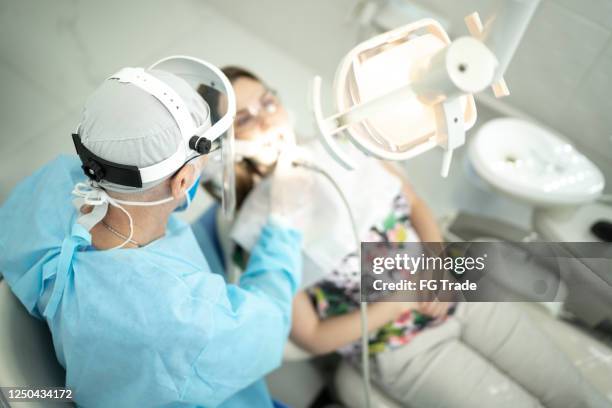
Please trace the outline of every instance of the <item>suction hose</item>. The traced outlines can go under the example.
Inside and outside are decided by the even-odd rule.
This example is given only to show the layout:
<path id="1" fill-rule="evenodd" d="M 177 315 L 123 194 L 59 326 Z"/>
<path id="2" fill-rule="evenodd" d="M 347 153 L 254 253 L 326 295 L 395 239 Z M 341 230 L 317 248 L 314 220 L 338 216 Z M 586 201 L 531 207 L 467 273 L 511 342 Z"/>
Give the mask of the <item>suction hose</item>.
<path id="1" fill-rule="evenodd" d="M 361 327 L 361 357 L 362 373 L 364 384 L 364 395 L 365 403 L 367 408 L 371 408 L 371 389 L 369 363 L 369 337 L 367 319 L 367 302 L 360 301 Z M 337 192 L 341 199 L 345 207 L 349 217 L 355 241 L 358 259 L 361 259 L 361 242 L 355 219 L 348 200 L 335 180 L 324 170 L 312 163 L 304 161 L 294 161 L 293 165 L 298 166 L 323 175 L 331 184 Z"/>

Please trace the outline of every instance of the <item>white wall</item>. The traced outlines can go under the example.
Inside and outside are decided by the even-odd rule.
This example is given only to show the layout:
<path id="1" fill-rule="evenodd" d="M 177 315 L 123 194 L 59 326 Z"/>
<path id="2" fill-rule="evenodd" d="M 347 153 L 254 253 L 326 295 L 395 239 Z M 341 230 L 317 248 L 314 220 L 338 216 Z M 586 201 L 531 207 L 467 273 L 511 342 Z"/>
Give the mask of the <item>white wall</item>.
<path id="1" fill-rule="evenodd" d="M 12 1 L 0 0 L 0 199 L 1 203 L 18 181 L 61 152 L 74 153 L 70 134 L 77 124 L 81 108 L 89 94 L 108 76 L 123 66 L 145 66 L 164 56 L 183 53 L 201 57 L 218 65 L 237 63 L 251 68 L 282 90 L 281 97 L 296 114 L 298 127 L 305 133 L 310 133 L 310 122 L 305 102 L 308 82 L 315 73 L 283 50 L 258 37 L 247 29 L 218 13 L 204 2 L 192 0 L 172 1 L 166 0 L 112 1 L 60 0 L 48 1 L 26 0 Z"/>

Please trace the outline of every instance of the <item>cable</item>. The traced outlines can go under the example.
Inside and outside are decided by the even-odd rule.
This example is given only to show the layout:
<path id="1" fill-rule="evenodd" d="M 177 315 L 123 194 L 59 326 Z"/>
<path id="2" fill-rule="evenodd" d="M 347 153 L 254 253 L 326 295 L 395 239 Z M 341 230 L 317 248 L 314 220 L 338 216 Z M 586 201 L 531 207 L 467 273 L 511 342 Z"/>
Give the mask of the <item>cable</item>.
<path id="1" fill-rule="evenodd" d="M 367 321 L 367 302 L 361 301 L 360 304 L 361 326 L 361 353 L 362 373 L 364 384 L 364 397 L 367 408 L 371 408 L 371 390 L 369 364 L 369 337 Z M 348 200 L 335 180 L 324 170 L 310 162 L 300 161 L 294 161 L 294 165 L 316 172 L 324 176 L 332 185 L 340 197 L 347 211 L 355 240 L 358 261 L 361 262 L 361 242 L 358 230 L 354 216 Z M 360 287 L 360 300 L 363 299 L 361 291 L 361 284 Z"/>

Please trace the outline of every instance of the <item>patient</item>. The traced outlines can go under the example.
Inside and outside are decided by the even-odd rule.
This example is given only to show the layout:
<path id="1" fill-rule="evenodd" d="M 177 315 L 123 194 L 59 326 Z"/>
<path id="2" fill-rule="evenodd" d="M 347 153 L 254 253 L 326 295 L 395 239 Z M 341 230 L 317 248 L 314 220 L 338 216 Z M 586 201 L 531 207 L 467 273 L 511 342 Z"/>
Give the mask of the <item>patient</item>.
<path id="1" fill-rule="evenodd" d="M 510 303 L 463 303 L 458 305 L 438 302 L 421 303 L 379 302 L 368 306 L 369 350 L 373 380 L 395 399 L 410 407 L 612 407 L 610 403 L 587 383 L 569 360 L 537 326 L 517 307 Z M 291 340 L 314 355 L 337 351 L 357 365 L 360 349 L 359 284 L 359 261 L 356 254 L 348 252 L 322 279 L 295 296 Z M 294 141 L 287 113 L 274 93 L 252 73 L 236 67 L 227 67 L 224 71 L 234 86 L 237 98 L 236 135 L 241 160 L 236 164 L 238 206 L 242 206 L 273 168 L 281 143 Z M 384 165 L 385 177 L 401 179 L 399 193 L 388 200 L 386 214 L 372 224 L 362 241 L 420 241 L 441 242 L 443 238 L 432 214 L 425 202 L 416 194 L 406 179 L 391 166 Z M 237 245 L 232 250 L 232 258 L 238 265 L 246 263 L 247 250 Z M 207 184 L 206 188 L 214 194 L 214 186 Z"/>

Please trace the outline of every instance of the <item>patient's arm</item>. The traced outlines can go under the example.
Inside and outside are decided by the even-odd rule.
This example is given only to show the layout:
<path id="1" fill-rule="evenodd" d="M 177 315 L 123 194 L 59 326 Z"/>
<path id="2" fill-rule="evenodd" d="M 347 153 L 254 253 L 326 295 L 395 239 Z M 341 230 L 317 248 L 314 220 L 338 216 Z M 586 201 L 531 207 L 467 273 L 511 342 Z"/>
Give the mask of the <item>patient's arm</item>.
<path id="1" fill-rule="evenodd" d="M 411 222 L 421 241 L 426 242 L 442 242 L 443 238 L 437 223 L 435 217 L 425 202 L 417 195 L 405 174 L 393 163 L 385 162 L 381 161 L 382 166 L 391 174 L 399 178 L 402 182 L 402 190 L 411 208 Z"/>
<path id="2" fill-rule="evenodd" d="M 293 304 L 291 338 L 298 346 L 313 354 L 323 354 L 334 351 L 357 340 L 361 337 L 361 325 L 359 309 L 350 313 L 321 320 L 317 314 L 309 297 L 304 291 L 300 291 L 294 299 Z M 414 191 L 406 176 L 392 164 L 387 162 L 381 162 L 384 168 L 402 181 L 402 190 L 411 207 L 411 222 L 421 240 L 427 242 L 442 242 L 442 236 L 434 215 L 426 204 Z M 377 330 L 387 323 L 397 318 L 407 310 L 418 310 L 425 314 L 435 317 L 445 315 L 450 304 L 438 302 L 376 302 L 368 305 L 368 330 L 372 332 Z"/>
<path id="3" fill-rule="evenodd" d="M 334 351 L 355 341 L 361 337 L 361 326 L 359 309 L 350 313 L 325 319 L 320 319 L 309 297 L 306 292 L 300 290 L 294 298 L 292 324 L 290 338 L 300 347 L 313 354 L 323 354 Z M 397 318 L 405 311 L 416 308 L 416 304 L 404 302 L 376 302 L 368 305 L 368 328 L 369 332 L 375 331 L 387 323 Z"/>
<path id="4" fill-rule="evenodd" d="M 414 228 L 421 241 L 426 242 L 443 242 L 443 238 L 435 217 L 430 209 L 424 201 L 420 197 L 416 196 L 415 200 L 411 204 L 411 221 Z"/>

